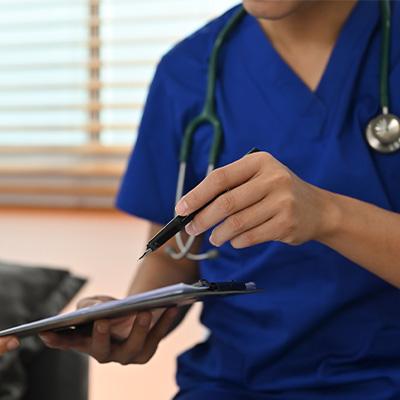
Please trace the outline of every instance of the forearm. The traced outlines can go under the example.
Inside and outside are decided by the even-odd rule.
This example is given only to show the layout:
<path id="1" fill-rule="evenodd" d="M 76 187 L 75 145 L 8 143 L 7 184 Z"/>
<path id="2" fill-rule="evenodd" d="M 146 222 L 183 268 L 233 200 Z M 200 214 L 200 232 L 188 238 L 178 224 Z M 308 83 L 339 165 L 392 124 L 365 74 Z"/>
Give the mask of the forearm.
<path id="1" fill-rule="evenodd" d="M 157 251 L 145 257 L 138 267 L 138 270 L 128 290 L 128 294 L 134 294 L 181 282 L 188 283 L 192 283 L 198 279 L 198 267 L 196 262 L 187 259 L 175 260 L 170 257 L 164 252 L 163 247 Z M 148 237 L 152 237 L 162 226 L 152 224 L 150 230 Z M 176 248 L 174 238 L 165 244 Z M 200 238 L 194 242 L 194 248 L 200 247 Z"/>
<path id="2" fill-rule="evenodd" d="M 327 192 L 321 191 L 325 205 L 325 214 L 326 228 L 317 240 L 335 250 L 354 262 L 380 277 L 395 286 L 400 287 L 400 215 L 352 198 Z"/>
<path id="3" fill-rule="evenodd" d="M 142 262 L 128 290 L 128 294 L 134 294 L 181 282 L 188 283 L 192 283 L 198 280 L 197 270 L 189 266 L 171 259 L 167 256 L 163 256 L 158 254 L 151 254 Z M 162 253 L 162 249 L 158 251 Z"/>
<path id="4" fill-rule="evenodd" d="M 138 271 L 135 276 L 128 290 L 128 295 L 142 292 L 177 283 L 181 282 L 188 283 L 193 283 L 199 279 L 197 262 L 192 261 L 185 258 L 181 260 L 175 260 L 170 257 L 161 249 L 146 256 L 138 267 Z M 180 307 L 179 311 L 174 323 L 169 330 L 169 333 L 178 326 L 185 316 L 190 307 Z M 163 313 L 163 309 L 153 310 L 153 324 L 155 324 Z M 161 229 L 161 226 L 153 224 L 150 226 L 149 238 Z M 201 239 L 199 237 L 195 242 L 193 247 L 194 251 L 199 248 Z M 173 238 L 165 244 L 177 248 Z M 186 239 L 186 233 L 182 233 Z"/>
<path id="5" fill-rule="evenodd" d="M 134 294 L 181 282 L 190 283 L 196 281 L 197 277 L 193 272 L 193 270 L 188 268 L 184 265 L 180 265 L 173 259 L 168 260 L 157 254 L 151 254 L 144 260 L 138 268 L 138 270 L 128 290 L 128 294 Z"/>

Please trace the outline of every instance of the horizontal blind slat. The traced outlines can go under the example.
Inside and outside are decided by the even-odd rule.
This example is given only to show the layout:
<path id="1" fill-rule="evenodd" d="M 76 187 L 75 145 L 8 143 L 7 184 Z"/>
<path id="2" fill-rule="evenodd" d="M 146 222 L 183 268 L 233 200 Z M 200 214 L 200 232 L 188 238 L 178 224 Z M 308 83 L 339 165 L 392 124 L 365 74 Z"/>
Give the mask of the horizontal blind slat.
<path id="1" fill-rule="evenodd" d="M 27 154 L 28 155 L 36 155 L 41 156 L 49 154 L 54 155 L 70 154 L 75 155 L 119 155 L 125 158 L 130 152 L 130 146 L 105 146 L 98 144 L 84 144 L 86 145 L 74 146 L 0 146 L 0 155 L 10 155 L 15 156 Z"/>
<path id="2" fill-rule="evenodd" d="M 40 126 L 28 125 L 10 125 L 6 126 L 4 125 L 0 125 L 0 132 L 15 131 L 35 132 L 39 132 L 44 131 L 49 132 L 54 131 L 55 134 L 59 131 L 90 131 L 98 129 L 103 130 L 107 129 L 120 130 L 136 130 L 138 126 L 135 124 L 96 124 L 92 124 L 82 125 L 45 125 Z"/>
<path id="3" fill-rule="evenodd" d="M 120 177 L 125 165 L 106 165 L 90 164 L 88 165 L 83 165 L 75 166 L 77 165 L 63 166 L 27 166 L 21 165 L 17 166 L 13 165 L 0 165 L 0 176 L 27 176 L 25 177 L 34 176 L 52 176 L 97 177 Z"/>
<path id="4" fill-rule="evenodd" d="M 61 104 L 53 105 L 55 104 L 39 105 L 27 105 L 27 104 L 7 106 L 0 104 L 0 112 L 39 112 L 43 111 L 48 112 L 56 111 L 73 110 L 100 111 L 106 108 L 109 109 L 142 109 L 144 103 L 119 103 L 121 104 L 115 103 L 103 104 L 100 103 L 96 104 Z"/>
<path id="5" fill-rule="evenodd" d="M 97 61 L 95 60 L 87 63 L 83 62 L 71 62 L 67 63 L 63 62 L 35 63 L 28 65 L 22 63 L 14 64 L 0 63 L 0 70 L 14 70 L 12 71 L 21 70 L 46 70 L 73 69 L 78 69 L 99 68 L 108 66 L 113 67 L 123 67 L 148 66 L 154 66 L 158 60 L 146 59 L 133 59 L 135 60 L 113 61 Z"/>
<path id="6" fill-rule="evenodd" d="M 49 49 L 54 47 L 57 48 L 80 47 L 96 46 L 100 47 L 106 45 L 114 46 L 139 45 L 145 45 L 163 43 L 171 43 L 179 41 L 179 36 L 172 36 L 135 37 L 131 37 L 120 39 L 94 40 L 82 41 L 78 40 L 74 41 L 65 41 L 59 42 L 55 41 L 43 42 L 22 42 L 10 43 L 12 42 L 4 43 L 0 42 L 0 50 L 17 51 L 28 49 L 34 47 L 36 51 L 42 48 Z"/>
<path id="7" fill-rule="evenodd" d="M 137 132 L 146 92 L 157 64 L 163 54 L 183 37 L 201 26 L 234 0 L 219 0 L 220 10 L 213 0 L 0 0 L 2 11 L 0 18 L 0 206 L 14 201 L 19 204 L 67 204 L 77 206 L 92 204 L 102 207 L 110 206 Z"/>
<path id="8" fill-rule="evenodd" d="M 41 186 L 36 185 L 34 186 L 17 186 L 15 185 L 11 186 L 7 186 L 0 184 L 0 193 L 4 194 L 25 195 L 33 194 L 35 195 L 39 194 L 54 195 L 76 195 L 107 196 L 115 196 L 118 186 L 114 184 L 114 187 L 109 188 L 104 186 L 92 187 L 77 185 L 66 185 L 58 187 L 45 185 Z"/>
<path id="9" fill-rule="evenodd" d="M 20 85 L 14 85 L 0 84 L 0 92 L 11 91 L 18 91 L 16 92 L 25 91 L 42 91 L 77 90 L 81 90 L 86 91 L 92 89 L 116 88 L 123 89 L 140 89 L 147 88 L 150 82 L 146 81 L 115 82 L 114 82 L 104 82 L 90 83 L 84 84 L 71 82 L 70 84 L 61 83 L 57 84 L 35 83 Z"/>

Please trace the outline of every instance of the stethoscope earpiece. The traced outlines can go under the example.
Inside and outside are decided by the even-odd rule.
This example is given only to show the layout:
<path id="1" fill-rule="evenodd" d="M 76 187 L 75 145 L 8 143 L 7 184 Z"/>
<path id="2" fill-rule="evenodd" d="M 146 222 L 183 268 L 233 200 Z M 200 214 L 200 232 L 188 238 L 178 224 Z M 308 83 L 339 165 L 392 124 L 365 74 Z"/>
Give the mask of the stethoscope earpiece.
<path id="1" fill-rule="evenodd" d="M 387 113 L 386 114 L 382 113 L 370 121 L 366 129 L 366 138 L 369 145 L 375 150 L 381 153 L 391 153 L 400 149 L 400 119 L 395 115 Z"/>

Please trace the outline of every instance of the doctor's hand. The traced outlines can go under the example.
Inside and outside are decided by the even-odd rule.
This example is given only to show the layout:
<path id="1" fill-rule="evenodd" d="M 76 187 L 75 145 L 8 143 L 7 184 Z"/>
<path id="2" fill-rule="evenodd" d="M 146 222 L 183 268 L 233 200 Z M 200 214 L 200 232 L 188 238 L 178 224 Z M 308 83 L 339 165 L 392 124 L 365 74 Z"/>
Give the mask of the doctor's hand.
<path id="1" fill-rule="evenodd" d="M 175 209 L 178 215 L 188 215 L 205 204 L 219 194 L 218 198 L 198 214 L 185 228 L 190 235 L 198 235 L 217 224 L 210 237 L 210 241 L 214 246 L 219 246 L 229 241 L 234 248 L 242 248 L 268 241 L 280 241 L 294 246 L 310 240 L 317 240 L 329 232 L 334 221 L 330 207 L 330 198 L 333 194 L 311 185 L 303 181 L 266 151 L 246 155 L 237 161 L 215 170 L 179 201 Z"/>
<path id="2" fill-rule="evenodd" d="M 11 351 L 17 349 L 19 346 L 19 342 L 17 338 L 9 336 L 10 337 L 1 337 L 0 340 L 0 355 L 1 355 L 9 351 Z"/>
<path id="3" fill-rule="evenodd" d="M 171 308 L 166 310 L 157 310 L 150 312 L 141 312 L 130 316 L 112 319 L 99 320 L 94 323 L 91 336 L 80 335 L 79 333 L 58 333 L 48 332 L 40 334 L 41 339 L 48 347 L 66 350 L 70 349 L 89 354 L 101 363 L 116 362 L 123 365 L 134 364 L 143 364 L 149 361 L 156 351 L 159 343 L 167 334 L 175 321 L 177 314 L 177 308 Z M 78 304 L 78 308 L 88 307 L 97 303 L 113 300 L 112 298 L 101 296 L 81 300 Z"/>

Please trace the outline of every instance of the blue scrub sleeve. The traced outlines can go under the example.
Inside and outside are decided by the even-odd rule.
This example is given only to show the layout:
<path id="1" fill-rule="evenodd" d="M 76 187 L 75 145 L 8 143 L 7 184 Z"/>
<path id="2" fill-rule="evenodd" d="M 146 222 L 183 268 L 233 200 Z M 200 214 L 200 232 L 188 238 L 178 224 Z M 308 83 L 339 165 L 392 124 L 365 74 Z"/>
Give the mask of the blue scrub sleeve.
<path id="1" fill-rule="evenodd" d="M 137 140 L 127 166 L 116 200 L 116 207 L 128 213 L 162 225 L 167 223 L 174 215 L 175 195 L 179 163 L 179 151 L 181 135 L 177 134 L 174 124 L 174 116 L 171 98 L 167 89 L 168 77 L 162 60 L 157 68 L 154 78 L 150 87 L 138 133 Z"/>

